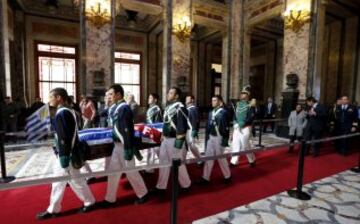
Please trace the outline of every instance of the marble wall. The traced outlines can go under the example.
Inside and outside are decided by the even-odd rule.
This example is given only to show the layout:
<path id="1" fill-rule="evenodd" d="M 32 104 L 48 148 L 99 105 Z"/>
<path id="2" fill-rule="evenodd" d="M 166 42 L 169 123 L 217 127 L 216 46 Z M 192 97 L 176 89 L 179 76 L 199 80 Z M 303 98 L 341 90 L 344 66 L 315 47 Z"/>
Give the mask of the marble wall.
<path id="1" fill-rule="evenodd" d="M 186 38 L 186 39 L 182 41 L 173 34 L 171 39 L 172 51 L 172 59 L 171 82 L 171 86 L 177 86 L 184 92 L 190 92 L 190 69 L 191 63 L 190 65 L 191 45 L 190 46 L 191 41 L 190 38 Z M 183 17 L 188 17 L 191 22 L 192 14 L 191 5 L 191 1 L 183 0 L 173 0 L 172 11 L 173 18 L 172 19 L 172 26 L 176 26 L 180 22 L 182 22 Z"/>
<path id="2" fill-rule="evenodd" d="M 309 44 L 309 32 L 310 24 L 308 23 L 303 26 L 303 28 L 297 33 L 289 29 L 284 29 L 284 44 L 283 67 L 284 68 L 283 72 L 286 78 L 287 74 L 293 73 L 297 74 L 299 78 L 299 84 L 298 88 L 300 92 L 299 99 L 306 99 L 306 92 L 308 73 L 308 66 Z M 283 80 L 283 89 L 287 88 L 286 87 L 286 79 Z"/>
<path id="3" fill-rule="evenodd" d="M 114 73 L 113 69 L 114 65 L 114 43 L 115 31 L 114 26 L 115 20 L 114 6 L 116 1 L 112 0 L 102 1 L 102 7 L 105 7 L 110 14 L 111 18 L 111 21 L 98 27 L 85 17 L 85 22 L 80 24 L 80 26 L 85 26 L 85 36 L 81 36 L 81 42 L 85 42 L 86 53 L 85 60 L 86 67 L 85 74 L 80 74 L 86 76 L 86 79 L 83 79 L 85 86 L 85 92 L 82 94 L 93 94 L 98 95 L 106 89 L 113 81 Z M 85 10 L 91 6 L 92 2 L 85 2 Z M 82 12 L 80 16 L 85 16 Z"/>

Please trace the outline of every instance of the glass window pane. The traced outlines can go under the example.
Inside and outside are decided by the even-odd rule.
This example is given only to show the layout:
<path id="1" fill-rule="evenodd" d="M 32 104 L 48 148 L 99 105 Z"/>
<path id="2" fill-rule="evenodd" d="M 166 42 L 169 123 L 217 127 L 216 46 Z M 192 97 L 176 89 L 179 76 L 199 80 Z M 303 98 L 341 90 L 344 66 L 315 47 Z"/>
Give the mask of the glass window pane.
<path id="1" fill-rule="evenodd" d="M 45 52 L 57 53 L 70 54 L 74 54 L 76 53 L 76 49 L 73 47 L 67 47 L 55 45 L 39 44 L 37 46 L 38 51 Z"/>
<path id="2" fill-rule="evenodd" d="M 51 45 L 51 52 L 58 53 L 63 53 L 64 51 L 64 47 L 61 46 Z"/>
<path id="3" fill-rule="evenodd" d="M 126 98 L 129 93 L 134 94 L 135 98 L 135 100 L 139 105 L 140 101 L 140 85 L 122 85 L 122 86 L 124 89 L 125 96 Z"/>
<path id="4" fill-rule="evenodd" d="M 131 60 L 135 60 L 140 61 L 141 56 L 139 55 L 141 54 L 133 53 L 119 52 L 115 52 L 115 58 L 126 59 Z"/>
<path id="5" fill-rule="evenodd" d="M 50 52 L 50 45 L 40 44 L 38 44 L 38 51 L 41 51 Z"/>
<path id="6" fill-rule="evenodd" d="M 47 57 L 39 57 L 39 80 L 50 80 L 50 67 L 51 59 Z"/>
<path id="7" fill-rule="evenodd" d="M 132 84 L 140 84 L 140 66 L 139 64 L 121 63 L 115 63 L 115 83 Z"/>
<path id="8" fill-rule="evenodd" d="M 217 73 L 222 73 L 222 65 L 220 64 L 213 64 L 211 65 L 213 70 L 214 68 Z"/>
<path id="9" fill-rule="evenodd" d="M 64 53 L 69 54 L 75 54 L 75 48 L 71 47 L 64 47 Z"/>

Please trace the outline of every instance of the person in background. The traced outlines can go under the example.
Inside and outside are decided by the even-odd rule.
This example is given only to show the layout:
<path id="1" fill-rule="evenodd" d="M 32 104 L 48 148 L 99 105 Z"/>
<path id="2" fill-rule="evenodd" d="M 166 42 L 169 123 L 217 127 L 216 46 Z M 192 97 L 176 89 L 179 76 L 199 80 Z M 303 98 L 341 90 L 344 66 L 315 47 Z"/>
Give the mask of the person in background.
<path id="1" fill-rule="evenodd" d="M 336 135 L 335 130 L 337 129 L 336 124 L 336 111 L 338 107 L 342 105 L 342 102 L 340 97 L 333 105 L 330 109 L 328 113 L 329 113 L 329 123 L 328 121 L 329 127 L 329 131 L 330 135 L 334 136 Z"/>
<path id="2" fill-rule="evenodd" d="M 56 114 L 54 119 L 55 139 L 55 155 L 57 159 L 53 165 L 53 173 L 59 176 L 63 176 L 67 175 L 72 176 L 76 176 L 80 174 L 79 169 L 75 169 L 72 165 L 71 160 L 71 154 L 79 140 L 77 136 L 77 126 L 75 117 L 72 110 L 67 107 L 68 98 L 67 91 L 62 88 L 56 88 L 51 90 L 49 96 L 49 105 L 56 108 Z M 84 178 L 76 178 L 68 181 L 56 182 L 52 183 L 50 202 L 50 204 L 46 211 L 42 212 L 37 215 L 37 219 L 42 220 L 57 217 L 61 210 L 61 205 L 67 184 L 68 184 L 77 196 L 77 197 L 83 201 L 84 205 L 80 210 L 80 212 L 89 212 L 95 208 L 95 199 Z"/>
<path id="3" fill-rule="evenodd" d="M 134 117 L 134 121 L 135 123 L 139 123 L 140 122 L 139 117 L 140 109 L 139 104 L 135 101 L 135 97 L 134 94 L 128 93 L 126 102 L 127 102 L 131 109 L 133 113 Z"/>
<path id="4" fill-rule="evenodd" d="M 276 114 L 278 109 L 277 105 L 274 103 L 272 98 L 270 96 L 267 101 L 267 103 L 265 107 L 265 112 L 264 119 L 274 119 L 276 118 Z M 276 122 L 264 122 L 263 132 L 266 133 L 268 127 L 270 124 L 271 130 L 272 133 L 274 131 L 275 123 Z"/>
<path id="5" fill-rule="evenodd" d="M 307 117 L 307 125 L 305 129 L 304 136 L 304 137 L 307 141 L 316 140 L 321 138 L 324 130 L 326 127 L 327 116 L 327 112 L 324 106 L 319 103 L 318 102 L 314 97 L 309 97 L 306 99 L 306 103 L 309 109 L 308 108 Z M 316 144 L 312 144 L 313 152 L 313 157 L 317 157 L 319 155 L 320 145 L 319 143 L 314 143 Z M 310 152 L 310 144 L 308 144 L 307 147 L 307 152 L 305 153 L 309 154 Z"/>
<path id="6" fill-rule="evenodd" d="M 80 107 L 84 123 L 83 125 L 83 129 L 89 128 L 93 127 L 93 123 L 96 115 L 96 111 L 95 106 L 93 102 L 90 98 L 90 96 L 82 96 L 82 100 L 80 103 Z"/>
<path id="7" fill-rule="evenodd" d="M 30 114 L 34 113 L 36 111 L 41 108 L 41 107 L 45 105 L 42 101 L 43 100 L 39 97 L 36 97 L 34 102 L 29 109 L 30 110 Z"/>
<path id="8" fill-rule="evenodd" d="M 81 114 L 81 110 L 79 105 L 76 101 L 75 103 L 75 99 L 73 95 L 69 95 L 69 98 L 71 103 L 71 107 L 77 112 Z"/>
<path id="9" fill-rule="evenodd" d="M 358 113 L 357 108 L 353 105 L 351 105 L 348 96 L 342 96 L 341 99 L 341 105 L 338 106 L 336 110 L 336 119 L 335 121 L 336 125 L 336 129 L 335 131 L 336 135 L 348 135 L 348 134 L 356 132 L 356 131 L 358 127 Z M 336 149 L 338 153 L 345 156 L 348 155 L 350 150 L 348 145 L 349 139 L 339 139 L 336 144 Z"/>
<path id="10" fill-rule="evenodd" d="M 254 120 L 255 119 L 257 119 L 258 118 L 260 114 L 260 110 L 257 104 L 257 101 L 254 97 L 252 100 L 251 98 L 250 105 L 252 107 L 253 107 L 255 114 Z M 252 133 L 253 137 L 256 137 L 256 133 L 255 122 L 253 122 L 252 127 Z"/>
<path id="11" fill-rule="evenodd" d="M 199 122 L 200 124 L 199 117 L 198 108 L 195 104 L 195 99 L 193 95 L 189 95 L 184 99 L 186 99 L 185 103 L 188 111 L 189 125 L 191 125 L 186 134 L 186 142 L 188 147 L 194 156 L 196 158 L 200 158 L 201 156 L 198 148 L 195 141 L 199 139 L 198 134 L 199 136 Z M 188 151 L 185 151 L 185 159 L 186 157 L 186 152 Z"/>
<path id="12" fill-rule="evenodd" d="M 6 98 L 5 96 L 5 102 L 3 110 L 4 122 L 4 128 L 5 132 L 16 132 L 17 130 L 17 124 L 19 112 L 19 109 L 17 105 L 12 101 L 11 97 L 7 96 Z"/>
<path id="13" fill-rule="evenodd" d="M 216 156 L 221 155 L 225 152 L 225 147 L 228 147 L 229 133 L 229 122 L 228 124 L 226 112 L 222 105 L 223 101 L 221 95 L 216 95 L 212 97 L 212 106 L 213 110 L 209 114 L 206 131 L 206 139 L 205 137 L 206 145 L 205 156 Z M 231 173 L 228 162 L 226 158 L 222 158 L 217 160 L 223 174 L 224 178 L 224 183 L 229 184 L 231 181 Z M 202 184 L 209 184 L 210 178 L 215 160 L 210 160 L 205 162 L 202 178 L 200 182 Z"/>
<path id="14" fill-rule="evenodd" d="M 104 96 L 104 102 L 99 108 L 99 115 L 100 119 L 99 126 L 102 127 L 108 127 L 108 111 L 110 106 L 110 102 L 108 96 L 108 91 L 107 91 Z"/>
<path id="15" fill-rule="evenodd" d="M 289 118 L 288 117 L 289 135 L 290 141 L 289 152 L 293 152 L 294 147 L 293 144 L 296 140 L 301 141 L 303 136 L 303 131 L 307 124 L 306 113 L 303 109 L 301 104 L 296 104 L 296 109 L 291 112 Z"/>

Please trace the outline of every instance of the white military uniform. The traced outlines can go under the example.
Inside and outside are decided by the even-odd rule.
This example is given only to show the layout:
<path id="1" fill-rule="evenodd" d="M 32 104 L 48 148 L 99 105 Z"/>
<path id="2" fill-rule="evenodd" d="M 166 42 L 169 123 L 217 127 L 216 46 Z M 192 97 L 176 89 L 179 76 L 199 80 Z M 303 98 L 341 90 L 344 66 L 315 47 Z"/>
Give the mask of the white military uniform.
<path id="1" fill-rule="evenodd" d="M 122 142 L 115 142 L 115 146 L 112 154 L 110 159 L 109 170 L 110 171 L 120 170 L 135 167 L 135 158 L 129 161 L 124 159 L 124 151 L 123 138 L 120 133 L 116 129 L 114 122 L 110 115 L 110 120 L 113 125 L 116 134 Z M 148 192 L 147 188 L 141 176 L 138 171 L 131 171 L 126 173 L 127 178 L 134 190 L 138 198 L 141 198 L 147 194 Z M 123 173 L 116 174 L 110 175 L 108 177 L 107 192 L 106 190 L 105 200 L 109 202 L 115 202 L 120 178 Z M 116 109 L 114 115 L 116 115 L 121 107 L 127 104 L 124 102 L 118 104 Z"/>
<path id="2" fill-rule="evenodd" d="M 251 148 L 250 140 L 251 134 L 251 126 L 246 126 L 242 128 L 239 127 L 237 123 L 236 125 L 235 123 L 233 133 L 232 148 L 232 152 L 236 152 L 250 150 Z M 253 153 L 246 154 L 249 163 L 254 163 L 255 161 L 255 154 Z M 238 156 L 233 156 L 231 160 L 231 164 L 236 165 L 240 164 L 239 163 L 240 157 Z M 249 109 L 249 105 L 242 108 L 236 108 L 242 110 L 240 111 L 245 111 Z"/>
<path id="3" fill-rule="evenodd" d="M 61 205 L 66 187 L 67 183 L 81 201 L 82 200 L 85 206 L 89 206 L 95 204 L 95 199 L 91 191 L 86 182 L 85 178 L 78 178 L 67 181 L 60 182 L 56 182 L 52 183 L 52 186 L 50 200 L 50 204 L 48 208 L 47 207 L 47 212 L 55 214 L 61 212 Z M 65 169 L 61 167 L 60 162 L 57 157 L 56 161 L 53 165 L 53 174 L 57 176 L 67 176 L 65 175 L 75 176 L 80 174 L 80 170 L 73 168 L 71 162 L 69 163 L 69 167 Z M 72 141 L 72 145 L 74 145 L 77 132 L 77 126 L 75 116 L 74 116 L 76 127 Z M 71 110 L 65 107 L 58 109 L 57 114 L 63 110 Z"/>
<path id="4" fill-rule="evenodd" d="M 225 148 L 221 145 L 223 137 L 220 135 L 218 127 L 215 127 L 216 132 L 217 136 L 210 135 L 206 145 L 205 156 L 213 156 L 222 155 L 224 152 Z M 231 173 L 228 162 L 226 158 L 222 158 L 217 160 L 221 170 L 225 178 L 227 179 L 231 177 Z M 210 181 L 210 178 L 211 174 L 214 164 L 214 160 L 209 160 L 205 162 L 203 173 L 203 178 L 206 180 Z M 217 115 L 218 116 L 223 110 L 223 108 L 219 108 L 216 112 L 213 111 L 211 115 L 211 121 L 212 121 L 214 125 L 215 121 Z"/>
<path id="5" fill-rule="evenodd" d="M 155 164 L 156 158 L 157 157 L 159 157 L 159 147 L 152 147 L 154 148 L 149 148 L 147 151 L 147 163 L 148 165 L 152 165 Z M 151 119 L 154 113 L 161 113 L 161 110 L 159 106 L 155 104 L 147 110 L 146 117 L 147 115 L 147 123 L 149 124 L 153 124 L 152 119 Z M 155 172 L 154 171 L 154 169 L 147 169 L 146 172 L 151 173 Z"/>
<path id="6" fill-rule="evenodd" d="M 186 151 L 185 147 L 185 143 L 181 149 L 175 148 L 175 138 L 164 137 L 160 147 L 160 151 L 159 158 L 161 164 L 171 163 L 173 159 L 180 159 L 183 161 L 185 160 L 184 156 Z M 179 113 L 183 112 L 177 107 L 184 107 L 181 102 L 176 102 L 166 108 L 164 115 L 164 123 L 170 124 L 176 131 L 176 126 L 171 119 Z M 166 189 L 168 181 L 170 174 L 170 167 L 164 167 L 159 169 L 159 176 L 158 181 L 156 187 L 158 189 Z M 185 165 L 181 164 L 179 168 L 179 183 L 181 187 L 186 188 L 190 187 L 191 181 Z"/>

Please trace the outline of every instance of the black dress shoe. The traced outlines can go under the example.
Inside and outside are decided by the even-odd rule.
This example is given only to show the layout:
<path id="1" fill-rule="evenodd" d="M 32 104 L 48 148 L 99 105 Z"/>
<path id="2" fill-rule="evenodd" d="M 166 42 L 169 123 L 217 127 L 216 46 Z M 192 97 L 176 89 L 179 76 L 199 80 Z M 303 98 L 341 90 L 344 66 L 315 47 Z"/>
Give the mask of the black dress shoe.
<path id="1" fill-rule="evenodd" d="M 249 163 L 250 168 L 254 168 L 256 166 L 256 162 L 255 161 L 251 163 Z"/>
<path id="2" fill-rule="evenodd" d="M 134 204 L 137 205 L 145 203 L 147 200 L 148 202 L 149 197 L 149 193 L 147 193 L 147 194 L 140 198 L 136 200 L 135 200 Z"/>
<path id="3" fill-rule="evenodd" d="M 116 203 L 117 202 L 110 202 L 105 200 L 99 203 L 99 207 L 104 208 L 108 208 L 115 207 Z"/>
<path id="4" fill-rule="evenodd" d="M 231 163 L 230 162 L 230 166 L 229 164 L 230 168 L 233 168 L 239 166 Z"/>
<path id="5" fill-rule="evenodd" d="M 196 184 L 201 185 L 206 185 L 210 184 L 210 181 L 207 180 L 203 178 L 200 179 L 200 180 L 196 182 Z"/>
<path id="6" fill-rule="evenodd" d="M 166 189 L 161 189 L 154 187 L 156 188 L 154 188 L 150 190 L 149 189 L 149 194 L 156 195 L 165 195 L 166 193 Z"/>
<path id="7" fill-rule="evenodd" d="M 180 189 L 180 193 L 182 193 L 186 194 L 190 192 L 190 188 L 192 187 L 188 187 L 186 188 L 182 188 Z"/>
<path id="8" fill-rule="evenodd" d="M 50 213 L 47 211 L 39 213 L 38 213 L 36 217 L 38 220 L 44 220 L 57 217 L 59 215 L 56 213 Z"/>
<path id="9" fill-rule="evenodd" d="M 97 179 L 94 177 L 92 177 L 86 180 L 87 182 L 87 184 L 91 184 L 96 183 Z"/>
<path id="10" fill-rule="evenodd" d="M 232 177 L 230 176 L 229 178 L 225 178 L 224 181 L 225 184 L 230 184 L 232 181 Z"/>
<path id="11" fill-rule="evenodd" d="M 96 209 L 96 204 L 94 204 L 87 206 L 83 206 L 83 207 L 79 209 L 79 213 L 86 213 L 92 211 Z"/>

